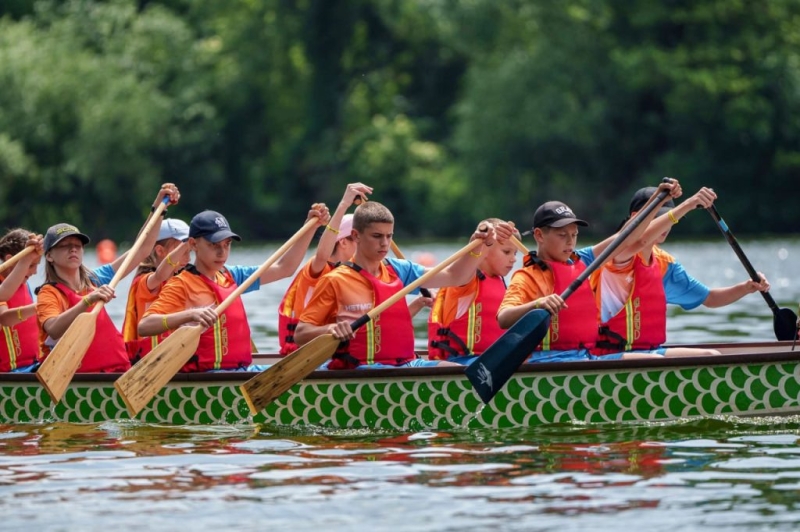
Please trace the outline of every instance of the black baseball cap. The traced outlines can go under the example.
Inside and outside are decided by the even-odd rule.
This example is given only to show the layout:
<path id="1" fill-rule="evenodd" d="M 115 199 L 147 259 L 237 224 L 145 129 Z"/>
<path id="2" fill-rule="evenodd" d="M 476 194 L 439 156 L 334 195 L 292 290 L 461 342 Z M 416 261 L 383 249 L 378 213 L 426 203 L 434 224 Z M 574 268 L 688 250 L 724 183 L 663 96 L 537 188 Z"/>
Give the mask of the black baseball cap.
<path id="1" fill-rule="evenodd" d="M 84 245 L 88 244 L 90 242 L 90 238 L 86 235 L 82 233 L 73 225 L 65 223 L 59 223 L 49 228 L 46 233 L 44 238 L 43 245 L 45 253 L 65 238 L 72 236 L 79 238 Z"/>
<path id="2" fill-rule="evenodd" d="M 640 211 L 647 203 L 650 198 L 656 193 L 658 187 L 646 187 L 638 190 L 632 197 L 629 208 L 629 214 Z M 675 208 L 675 203 L 671 198 L 661 206 L 658 211 L 657 216 L 660 216 L 667 213 L 671 209 Z"/>
<path id="3" fill-rule="evenodd" d="M 204 238 L 210 242 L 215 243 L 219 242 L 227 238 L 231 238 L 237 241 L 241 241 L 241 238 L 230 230 L 230 227 L 225 217 L 219 213 L 215 211 L 206 210 L 194 216 L 191 221 L 189 231 L 189 237 L 194 238 Z"/>
<path id="4" fill-rule="evenodd" d="M 556 201 L 548 201 L 536 209 L 534 216 L 534 228 L 549 227 L 562 227 L 574 223 L 580 226 L 586 227 L 589 225 L 586 221 L 576 218 L 574 213 L 566 204 Z"/>

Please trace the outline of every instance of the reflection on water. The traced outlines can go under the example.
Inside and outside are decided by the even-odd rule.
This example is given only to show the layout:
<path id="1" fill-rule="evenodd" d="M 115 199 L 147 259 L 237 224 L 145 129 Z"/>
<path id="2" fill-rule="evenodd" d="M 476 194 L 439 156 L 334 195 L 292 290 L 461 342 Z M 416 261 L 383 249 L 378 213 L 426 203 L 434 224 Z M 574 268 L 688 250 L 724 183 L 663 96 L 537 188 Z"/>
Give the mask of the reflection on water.
<path id="1" fill-rule="evenodd" d="M 692 530 L 706 528 L 749 530 L 794 530 L 800 522 L 800 418 L 722 418 L 657 424 L 553 425 L 531 429 L 404 433 L 286 428 L 245 424 L 192 427 L 152 426 L 139 423 L 0 425 L 0 504 L 4 508 L 0 530 L 104 530 L 112 529 L 191 530 L 416 530 Z M 672 343 L 773 340 L 771 313 L 760 296 L 752 295 L 725 309 L 670 310 L 669 339 Z M 800 288 L 793 265 L 800 252 L 796 241 L 742 242 L 753 263 L 770 278 L 778 304 L 796 309 Z M 668 247 L 698 279 L 714 288 L 744 280 L 744 270 L 723 242 L 675 245 Z M 244 297 L 257 344 L 262 352 L 276 351 L 276 308 L 289 281 L 282 281 Z M 234 263 L 259 264 L 275 247 L 234 251 Z M 441 259 L 457 249 L 456 245 L 405 248 L 407 256 L 426 250 Z M 110 306 L 113 318 L 120 324 L 124 300 Z M 424 345 L 424 316 L 417 319 L 419 347 Z"/>
<path id="2" fill-rule="evenodd" d="M 551 426 L 534 430 L 523 429 L 458 433 L 389 434 L 368 432 L 293 430 L 254 426 L 168 427 L 137 424 L 70 425 L 66 424 L 0 426 L 0 482 L 3 486 L 3 503 L 14 510 L 4 525 L 35 523 L 37 528 L 98 529 L 128 523 L 146 524 L 150 529 L 172 529 L 191 522 L 192 529 L 236 528 L 255 529 L 267 523 L 296 530 L 361 528 L 365 520 L 375 520 L 381 530 L 441 530 L 501 528 L 505 530 L 642 528 L 650 530 L 671 530 L 706 526 L 771 527 L 800 523 L 796 505 L 800 483 L 800 419 L 717 419 L 659 425 Z M 41 512 L 57 504 L 58 511 Z"/>

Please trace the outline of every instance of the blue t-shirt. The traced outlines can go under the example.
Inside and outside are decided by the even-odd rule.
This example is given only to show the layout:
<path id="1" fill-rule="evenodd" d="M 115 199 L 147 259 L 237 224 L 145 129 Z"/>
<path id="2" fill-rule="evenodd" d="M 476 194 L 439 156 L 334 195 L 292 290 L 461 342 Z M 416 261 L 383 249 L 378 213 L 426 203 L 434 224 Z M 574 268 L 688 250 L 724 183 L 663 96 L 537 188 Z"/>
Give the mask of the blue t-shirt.
<path id="1" fill-rule="evenodd" d="M 595 260 L 595 256 L 593 252 L 593 247 L 587 247 L 575 251 L 575 253 L 584 264 L 588 267 Z"/>
<path id="2" fill-rule="evenodd" d="M 404 259 L 388 258 L 386 260 L 395 271 L 404 286 L 414 282 L 425 273 L 426 269 L 421 265 Z M 410 293 L 415 294 L 419 293 L 419 289 L 416 289 Z"/>
<path id="3" fill-rule="evenodd" d="M 668 264 L 666 272 L 663 278 L 663 284 L 666 297 L 667 303 L 672 304 L 676 304 L 687 310 L 693 309 L 701 305 L 709 295 L 710 289 L 702 283 L 690 275 L 686 271 L 680 263 L 675 261 Z"/>
<path id="4" fill-rule="evenodd" d="M 261 266 L 230 266 L 226 266 L 237 286 L 242 284 L 245 280 L 257 270 Z M 113 278 L 115 272 L 111 264 L 107 264 L 94 269 L 93 272 L 97 278 L 98 282 L 98 286 L 106 285 L 110 283 Z M 260 286 L 260 279 L 256 279 L 243 293 L 247 293 L 259 290 Z"/>

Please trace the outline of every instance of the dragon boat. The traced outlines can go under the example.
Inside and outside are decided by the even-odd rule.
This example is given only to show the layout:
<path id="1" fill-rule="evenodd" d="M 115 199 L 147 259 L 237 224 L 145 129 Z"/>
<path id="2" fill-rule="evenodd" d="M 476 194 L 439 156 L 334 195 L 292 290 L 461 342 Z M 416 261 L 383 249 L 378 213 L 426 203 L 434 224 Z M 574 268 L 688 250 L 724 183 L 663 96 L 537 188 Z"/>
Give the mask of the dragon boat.
<path id="1" fill-rule="evenodd" d="M 249 422 L 280 425 L 306 425 L 336 428 L 406 430 L 440 430 L 527 427 L 552 423 L 652 422 L 714 416 L 767 416 L 800 414 L 800 351 L 794 351 L 791 341 L 762 343 L 702 344 L 722 351 L 722 355 L 709 357 L 557 363 L 523 365 L 488 405 L 483 404 L 460 368 L 449 367 L 332 371 L 316 371 L 258 414 L 252 417 L 239 386 L 254 375 L 246 372 L 177 374 L 136 418 L 143 422 L 181 425 Z M 91 423 L 131 418 L 113 385 L 119 374 L 76 374 L 60 404 L 54 405 L 33 374 L 0 373 L 0 423 L 72 422 Z M 255 363 L 265 364 L 278 360 L 276 356 L 256 355 Z"/>

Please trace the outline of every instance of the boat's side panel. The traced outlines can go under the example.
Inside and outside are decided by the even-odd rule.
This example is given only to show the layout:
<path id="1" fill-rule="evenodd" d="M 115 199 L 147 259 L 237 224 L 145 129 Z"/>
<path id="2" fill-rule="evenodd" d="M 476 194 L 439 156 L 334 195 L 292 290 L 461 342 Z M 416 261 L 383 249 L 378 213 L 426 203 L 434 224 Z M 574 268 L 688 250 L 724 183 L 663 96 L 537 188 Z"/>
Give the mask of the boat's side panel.
<path id="1" fill-rule="evenodd" d="M 800 363 L 795 361 L 752 363 L 622 369 L 518 373 L 485 408 L 463 375 L 373 377 L 346 379 L 309 379 L 291 389 L 252 421 L 289 425 L 315 425 L 339 427 L 413 430 L 479 427 L 512 427 L 575 421 L 586 422 L 655 421 L 699 416 L 792 414 L 800 412 Z M 0 383 L 0 422 L 29 422 L 59 420 L 74 422 L 98 422 L 129 417 L 111 381 L 73 382 L 63 401 L 52 409 L 50 399 L 35 380 Z M 244 375 L 239 374 L 222 381 L 172 381 L 138 417 L 144 422 L 177 424 L 234 423 L 249 419 L 248 409 L 238 387 Z"/>

